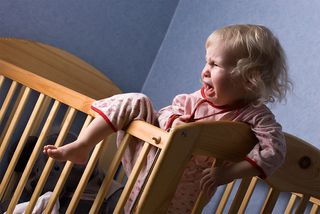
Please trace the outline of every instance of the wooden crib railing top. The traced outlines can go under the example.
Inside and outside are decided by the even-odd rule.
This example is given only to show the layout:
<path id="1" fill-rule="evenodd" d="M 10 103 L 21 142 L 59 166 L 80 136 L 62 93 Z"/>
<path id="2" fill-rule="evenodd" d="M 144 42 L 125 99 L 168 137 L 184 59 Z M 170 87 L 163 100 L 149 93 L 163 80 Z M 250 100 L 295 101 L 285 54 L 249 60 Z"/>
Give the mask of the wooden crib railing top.
<path id="1" fill-rule="evenodd" d="M 26 70 L 4 61 L 0 59 L 0 73 L 6 77 L 38 92 L 46 95 L 67 105 L 92 116 L 95 113 L 89 108 L 94 100 L 93 98 L 89 97 L 57 83 L 35 74 Z"/>
<path id="2" fill-rule="evenodd" d="M 0 38 L 0 59 L 18 67 L 29 71 L 53 82 L 58 83 L 94 99 L 101 99 L 121 92 L 121 90 L 114 84 L 108 78 L 95 68 L 79 58 L 65 51 L 52 46 L 33 41 L 11 38 Z"/>

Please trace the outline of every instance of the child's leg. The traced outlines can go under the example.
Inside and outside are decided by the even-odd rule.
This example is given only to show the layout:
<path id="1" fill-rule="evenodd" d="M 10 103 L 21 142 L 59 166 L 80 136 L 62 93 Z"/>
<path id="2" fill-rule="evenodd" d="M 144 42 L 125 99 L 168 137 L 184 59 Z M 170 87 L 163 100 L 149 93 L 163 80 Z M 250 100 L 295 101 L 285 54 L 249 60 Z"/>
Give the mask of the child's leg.
<path id="1" fill-rule="evenodd" d="M 73 142 L 57 148 L 53 145 L 49 145 L 45 146 L 43 152 L 47 154 L 51 157 L 58 160 L 63 161 L 68 160 L 74 163 L 79 164 L 84 164 L 87 160 L 90 152 L 96 144 L 97 144 L 102 140 L 108 135 L 114 131 L 110 127 L 102 117 L 98 116 L 92 121 L 89 125 L 79 136 L 77 140 Z"/>

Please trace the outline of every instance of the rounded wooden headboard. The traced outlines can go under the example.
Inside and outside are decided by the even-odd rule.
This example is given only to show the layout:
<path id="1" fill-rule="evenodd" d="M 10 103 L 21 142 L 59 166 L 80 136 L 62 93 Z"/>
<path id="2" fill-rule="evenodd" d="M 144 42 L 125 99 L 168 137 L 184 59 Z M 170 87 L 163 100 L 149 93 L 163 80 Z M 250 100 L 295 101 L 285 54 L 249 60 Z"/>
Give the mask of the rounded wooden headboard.
<path id="1" fill-rule="evenodd" d="M 92 66 L 72 54 L 60 49 L 44 44 L 37 42 L 12 38 L 0 38 L 0 59 L 29 71 L 52 81 L 60 84 L 90 97 L 94 99 L 99 99 L 111 96 L 115 94 L 121 93 L 121 91 L 113 82 Z"/>

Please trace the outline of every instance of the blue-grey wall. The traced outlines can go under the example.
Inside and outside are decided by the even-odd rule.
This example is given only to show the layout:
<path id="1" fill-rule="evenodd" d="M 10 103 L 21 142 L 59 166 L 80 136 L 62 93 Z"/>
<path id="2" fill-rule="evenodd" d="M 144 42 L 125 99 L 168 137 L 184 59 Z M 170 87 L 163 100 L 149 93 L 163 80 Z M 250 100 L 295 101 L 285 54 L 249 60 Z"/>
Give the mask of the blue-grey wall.
<path id="1" fill-rule="evenodd" d="M 145 0 L 92 0 L 88 1 L 70 0 L 57 0 L 53 1 L 45 0 L 0 0 L 0 37 L 15 37 L 34 40 L 52 45 L 59 48 L 66 50 L 80 57 L 104 73 L 124 91 L 140 91 L 160 46 L 179 0 L 159 0 L 155 1 Z"/>
<path id="2" fill-rule="evenodd" d="M 207 37 L 213 30 L 225 25 L 237 23 L 253 23 L 266 25 L 278 36 L 287 54 L 290 75 L 294 85 L 294 92 L 288 96 L 288 100 L 286 104 L 271 106 L 278 119 L 285 131 L 292 133 L 320 148 L 319 114 L 317 113 L 320 108 L 320 100 L 319 96 L 320 86 L 319 82 L 320 76 L 320 12 L 320 1 L 314 0 L 305 1 L 295 0 L 288 1 L 284 0 L 260 1 L 244 0 L 203 0 L 199 1 L 189 0 L 180 1 L 161 47 L 143 88 L 143 92 L 151 97 L 157 108 L 168 105 L 174 96 L 179 93 L 192 92 L 200 87 L 200 72 L 204 64 L 204 44 Z"/>

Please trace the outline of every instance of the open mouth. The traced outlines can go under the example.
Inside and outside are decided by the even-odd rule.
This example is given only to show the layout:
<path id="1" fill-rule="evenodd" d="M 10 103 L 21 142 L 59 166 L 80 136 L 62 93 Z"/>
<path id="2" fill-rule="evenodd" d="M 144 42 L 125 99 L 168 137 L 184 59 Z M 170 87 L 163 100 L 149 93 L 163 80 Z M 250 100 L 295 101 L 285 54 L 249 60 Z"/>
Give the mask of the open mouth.
<path id="1" fill-rule="evenodd" d="M 203 85 L 205 90 L 205 94 L 209 97 L 211 97 L 215 95 L 215 91 L 213 87 L 209 84 L 204 82 Z"/>

